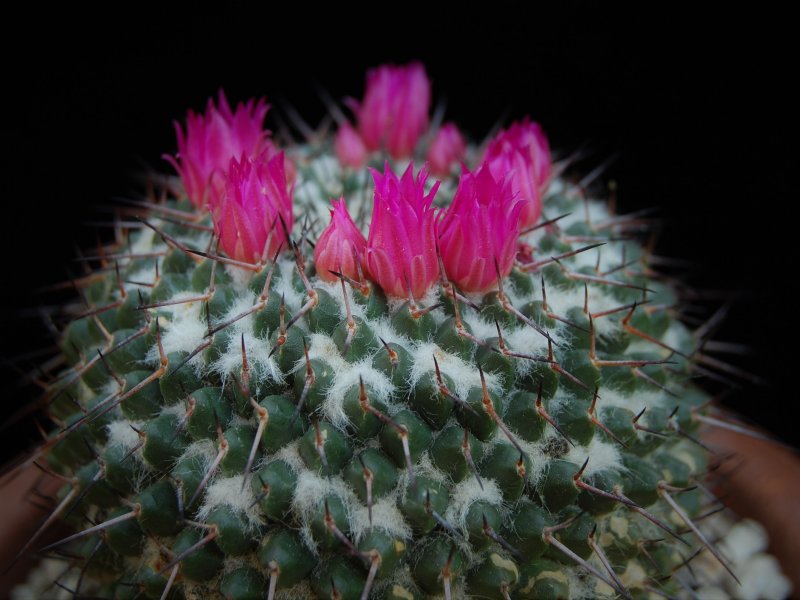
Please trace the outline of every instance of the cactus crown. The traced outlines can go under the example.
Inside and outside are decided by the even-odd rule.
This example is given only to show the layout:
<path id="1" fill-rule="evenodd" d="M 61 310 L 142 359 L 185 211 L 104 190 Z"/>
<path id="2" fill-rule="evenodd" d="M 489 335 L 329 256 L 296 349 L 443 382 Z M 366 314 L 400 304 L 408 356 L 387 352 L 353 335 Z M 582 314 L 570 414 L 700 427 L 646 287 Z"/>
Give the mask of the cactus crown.
<path id="1" fill-rule="evenodd" d="M 143 202 L 142 227 L 100 258 L 100 269 L 79 283 L 88 306 L 63 332 L 62 350 L 70 366 L 56 376 L 47 393 L 56 430 L 34 458 L 66 481 L 52 518 L 65 518 L 80 532 L 52 546 L 76 558 L 71 586 L 78 592 L 113 598 L 488 598 L 671 597 L 681 592 L 677 571 L 696 550 L 706 547 L 727 566 L 692 520 L 704 510 L 705 451 L 693 437 L 709 398 L 692 382 L 696 336 L 672 315 L 677 293 L 651 268 L 647 251 L 635 239 L 640 220 L 611 213 L 607 204 L 559 176 L 540 126 L 526 120 L 499 133 L 485 149 L 469 146 L 451 123 L 441 135 L 428 129 L 430 86 L 421 66 L 383 67 L 370 74 L 364 101 L 354 107 L 355 123 L 342 122 L 335 138 L 313 136 L 280 152 L 262 130 L 264 102 L 231 108 L 223 97 L 179 131 L 178 180 L 166 180 L 163 199 Z M 427 155 L 438 181 L 409 161 Z"/>

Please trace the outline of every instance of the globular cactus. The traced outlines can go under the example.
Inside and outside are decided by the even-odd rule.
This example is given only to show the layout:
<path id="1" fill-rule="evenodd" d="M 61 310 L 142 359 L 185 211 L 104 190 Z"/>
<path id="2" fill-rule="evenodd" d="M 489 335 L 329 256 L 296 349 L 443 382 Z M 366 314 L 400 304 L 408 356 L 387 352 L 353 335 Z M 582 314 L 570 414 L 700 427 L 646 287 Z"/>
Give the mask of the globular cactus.
<path id="1" fill-rule="evenodd" d="M 429 125 L 430 85 L 421 64 L 374 69 L 352 123 L 336 108 L 337 132 L 281 148 L 262 130 L 267 107 L 262 101 L 230 108 L 224 96 L 177 127 L 179 153 L 169 159 L 181 177 L 165 180 L 161 196 L 141 203 L 141 229 L 131 230 L 100 257 L 97 271 L 77 283 L 87 308 L 64 329 L 61 346 L 70 367 L 55 375 L 46 395 L 54 430 L 31 459 L 65 482 L 56 509 L 23 550 L 39 549 L 39 534 L 53 521 L 64 518 L 78 533 L 50 546 L 74 559 L 73 592 L 107 598 L 337 598 L 341 599 L 669 597 L 685 595 L 680 569 L 700 550 L 729 565 L 695 522 L 716 502 L 703 485 L 708 453 L 695 436 L 710 399 L 695 382 L 698 336 L 673 316 L 678 295 L 650 264 L 648 251 L 635 240 L 643 226 L 636 216 L 619 215 L 561 176 L 540 126 L 528 120 L 515 123 L 479 148 L 468 144 L 454 123 Z"/>

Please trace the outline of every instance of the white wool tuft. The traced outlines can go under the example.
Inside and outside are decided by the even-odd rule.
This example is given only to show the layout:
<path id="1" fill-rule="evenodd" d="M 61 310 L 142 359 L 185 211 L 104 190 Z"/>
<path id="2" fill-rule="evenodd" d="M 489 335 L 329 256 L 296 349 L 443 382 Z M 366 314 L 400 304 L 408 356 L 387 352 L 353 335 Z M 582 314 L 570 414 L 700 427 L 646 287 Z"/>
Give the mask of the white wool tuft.
<path id="1" fill-rule="evenodd" d="M 165 353 L 183 352 L 190 353 L 203 343 L 207 329 L 201 302 L 193 302 L 172 305 L 159 309 L 160 314 L 158 320 L 161 331 L 161 340 Z M 201 352 L 191 360 L 188 364 L 198 372 L 202 369 L 204 364 Z M 157 345 L 155 343 L 148 352 L 147 361 L 153 364 L 157 364 L 159 358 Z M 188 291 L 175 294 L 170 300 L 178 300 L 196 296 L 195 292 Z M 172 314 L 169 319 L 165 316 L 164 312 Z"/>
<path id="2" fill-rule="evenodd" d="M 189 459 L 198 456 L 202 456 L 205 460 L 206 464 L 210 464 L 218 452 L 216 445 L 211 439 L 204 439 L 192 443 L 186 447 L 179 460 Z"/>
<path id="3" fill-rule="evenodd" d="M 382 497 L 373 503 L 372 511 L 373 515 L 373 521 L 371 526 L 369 519 L 369 514 L 367 506 L 362 504 L 354 496 L 349 500 L 354 500 L 350 505 L 349 523 L 353 540 L 357 544 L 373 529 L 377 529 L 393 537 L 406 540 L 412 537 L 411 527 L 407 524 L 398 508 L 394 494 Z"/>
<path id="4" fill-rule="evenodd" d="M 313 591 L 309 581 L 303 581 L 292 587 L 277 591 L 275 596 L 276 600 L 316 600 L 317 596 Z"/>
<path id="5" fill-rule="evenodd" d="M 421 455 L 414 468 L 414 473 L 419 476 L 424 476 L 429 478 L 438 483 L 444 483 L 449 479 L 449 475 L 445 472 L 435 467 L 432 462 L 428 451 L 426 450 Z"/>
<path id="6" fill-rule="evenodd" d="M 244 485 L 244 489 L 242 489 L 244 475 L 238 475 L 231 477 L 219 477 L 214 479 L 212 483 L 207 486 L 205 497 L 202 505 L 198 511 L 198 518 L 202 521 L 208 518 L 211 511 L 220 506 L 225 506 L 245 517 L 249 530 L 255 530 L 264 523 L 259 508 L 255 502 L 255 497 L 250 485 Z"/>
<path id="7" fill-rule="evenodd" d="M 400 407 L 394 407 L 390 397 L 395 388 L 383 372 L 379 371 L 371 366 L 371 358 L 367 357 L 356 363 L 347 363 L 344 369 L 336 370 L 334 379 L 327 393 L 322 406 L 323 413 L 335 427 L 344 428 L 348 423 L 348 419 L 344 411 L 343 405 L 344 395 L 350 388 L 359 386 L 359 380 L 362 379 L 365 385 L 372 388 L 370 399 L 375 400 L 380 400 L 386 403 L 390 414 L 398 411 Z"/>
<path id="8" fill-rule="evenodd" d="M 553 430 L 551 426 L 547 425 L 543 435 L 537 442 L 529 442 L 518 436 L 515 438 L 530 460 L 531 464 L 526 474 L 527 479 L 530 485 L 536 486 L 539 480 L 544 473 L 547 466 L 551 458 L 546 454 L 545 450 L 551 442 L 552 438 L 559 438 L 560 434 Z M 495 436 L 495 440 L 499 439 Z"/>
<path id="9" fill-rule="evenodd" d="M 481 500 L 498 507 L 502 506 L 502 494 L 494 479 L 483 479 L 483 489 L 474 477 L 468 477 L 453 487 L 450 493 L 450 500 L 444 515 L 445 519 L 457 529 L 461 529 L 466 534 L 466 517 L 470 507 L 475 502 Z"/>
<path id="10" fill-rule="evenodd" d="M 243 333 L 251 377 L 257 385 L 261 384 L 267 381 L 272 381 L 280 383 L 284 382 L 284 375 L 273 358 L 269 357 L 272 345 L 269 341 L 255 336 L 248 324 L 244 324 L 235 330 L 237 334 L 230 337 L 224 353 L 210 366 L 211 370 L 218 373 L 225 381 L 230 374 L 235 374 L 238 378 L 242 367 L 242 353 L 241 342 Z M 241 320 L 246 321 L 250 316 Z"/>
<path id="11" fill-rule="evenodd" d="M 309 338 L 309 359 L 324 359 L 333 369 L 334 377 L 322 406 L 323 413 L 335 427 L 343 428 L 349 422 L 343 408 L 344 393 L 351 387 L 359 385 L 359 377 L 363 378 L 364 384 L 372 387 L 375 398 L 385 402 L 391 405 L 390 396 L 394 390 L 394 386 L 384 374 L 371 366 L 371 357 L 364 357 L 361 361 L 354 363 L 347 362 L 341 355 L 338 348 L 330 337 L 322 334 L 311 334 Z M 302 362 L 298 362 L 297 369 L 304 368 L 304 358 Z"/>
<path id="12" fill-rule="evenodd" d="M 505 342 L 511 351 L 537 356 L 547 356 L 548 348 L 547 339 L 540 333 L 530 326 L 525 325 L 511 329 L 502 329 L 503 337 Z M 524 359 L 512 359 L 518 371 L 525 372 L 533 366 L 534 362 Z M 559 332 L 558 326 L 547 332 L 557 344 L 562 341 L 562 337 Z"/>
<path id="13" fill-rule="evenodd" d="M 179 420 L 183 420 L 186 417 L 187 407 L 184 403 L 180 402 L 172 405 L 166 406 L 162 406 L 159 414 L 164 415 L 175 415 Z"/>
<path id="14" fill-rule="evenodd" d="M 617 407 L 627 409 L 637 415 L 644 407 L 649 409 L 663 405 L 667 397 L 664 392 L 654 387 L 652 390 L 638 390 L 633 394 L 623 394 L 611 387 L 604 387 L 597 402 L 597 409 L 601 416 L 604 408 L 609 407 Z M 647 410 L 644 414 L 642 424 L 647 424 Z"/>
<path id="15" fill-rule="evenodd" d="M 410 351 L 413 346 L 413 342 L 407 337 L 392 326 L 389 318 L 380 318 L 375 320 L 370 321 L 370 325 L 376 337 L 382 339 L 390 344 L 402 345 L 405 349 Z"/>
<path id="16" fill-rule="evenodd" d="M 142 254 L 152 252 L 156 246 L 161 244 L 155 240 L 155 231 L 148 227 L 140 229 L 136 236 L 133 236 L 133 241 L 130 247 L 130 254 Z M 164 222 L 156 218 L 151 218 L 149 222 L 159 228 L 164 225 Z"/>
<path id="17" fill-rule="evenodd" d="M 623 250 L 625 241 L 609 241 L 602 246 L 579 253 L 567 259 L 568 263 L 570 269 L 576 271 L 588 267 L 592 269 L 596 268 L 598 264 L 598 257 L 600 258 L 599 265 L 600 274 L 601 273 L 617 268 L 623 264 Z M 572 244 L 573 249 L 579 249 L 596 242 L 576 242 Z M 613 274 L 609 277 L 614 278 Z"/>
<path id="18" fill-rule="evenodd" d="M 253 278 L 254 273 L 248 269 L 246 269 L 229 264 L 225 264 L 224 267 L 225 273 L 230 277 L 232 286 L 239 294 L 247 291 L 250 280 Z M 219 264 L 216 268 L 220 268 Z"/>
<path id="19" fill-rule="evenodd" d="M 435 355 L 442 374 L 450 377 L 454 383 L 454 392 L 461 398 L 465 400 L 470 389 L 481 386 L 480 375 L 474 364 L 466 362 L 458 356 L 448 353 L 432 342 L 426 342 L 415 345 L 411 350 L 413 365 L 411 370 L 410 379 L 413 386 L 425 375 L 435 371 L 433 356 Z M 485 373 L 487 387 L 490 392 L 496 393 L 500 392 L 499 378 L 491 373 Z"/>
<path id="20" fill-rule="evenodd" d="M 283 460 L 289 465 L 294 472 L 298 473 L 306 469 L 305 465 L 299 453 L 299 439 L 296 439 L 291 442 L 280 449 L 279 451 L 272 455 L 272 460 Z"/>
<path id="21" fill-rule="evenodd" d="M 285 306 L 291 314 L 300 309 L 304 302 L 304 294 L 297 291 L 293 285 L 293 279 L 294 275 L 297 270 L 297 266 L 293 258 L 281 256 L 278 260 L 276 271 L 273 276 L 271 293 L 275 293 L 284 298 Z"/>
<path id="22" fill-rule="evenodd" d="M 581 466 L 588 457 L 589 461 L 584 472 L 584 476 L 590 476 L 593 474 L 609 470 L 618 470 L 623 468 L 618 444 L 611 442 L 606 442 L 600 438 L 605 434 L 597 433 L 593 437 L 588 446 L 571 446 L 564 459 Z"/>
<path id="23" fill-rule="evenodd" d="M 118 446 L 128 452 L 140 442 L 140 437 L 132 427 L 141 430 L 145 424 L 138 421 L 128 421 L 124 419 L 111 421 L 107 426 L 108 438 L 107 447 L 112 447 Z"/>
<path id="24" fill-rule="evenodd" d="M 474 336 L 481 340 L 486 340 L 497 336 L 497 330 L 494 322 L 482 318 L 480 314 L 472 309 L 462 311 L 461 315 L 462 319 L 469 328 Z M 503 333 L 505 339 L 505 330 Z"/>
<path id="25" fill-rule="evenodd" d="M 314 472 L 307 470 L 299 473 L 293 497 L 293 504 L 296 514 L 301 515 L 303 521 L 308 522 L 321 504 L 327 495 L 337 495 L 349 509 L 350 504 L 347 500 L 353 493 L 345 482 L 338 476 L 329 478 L 323 477 Z"/>

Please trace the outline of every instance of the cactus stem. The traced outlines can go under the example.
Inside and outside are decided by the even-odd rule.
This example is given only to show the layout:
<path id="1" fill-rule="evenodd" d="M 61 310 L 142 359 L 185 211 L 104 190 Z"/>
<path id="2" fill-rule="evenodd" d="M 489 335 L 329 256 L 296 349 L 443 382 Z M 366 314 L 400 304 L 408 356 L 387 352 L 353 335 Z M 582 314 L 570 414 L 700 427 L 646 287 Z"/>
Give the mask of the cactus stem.
<path id="1" fill-rule="evenodd" d="M 463 454 L 466 462 L 482 491 L 484 488 L 483 483 L 473 458 L 469 442 L 469 431 L 464 427 L 464 437 L 461 448 Z"/>
<path id="2" fill-rule="evenodd" d="M 222 431 L 221 425 L 217 422 L 217 429 L 219 449 L 215 457 L 195 491 L 186 506 L 190 508 L 203 492 L 211 478 L 216 471 L 221 461 L 227 454 L 229 447 L 228 443 Z"/>
<path id="3" fill-rule="evenodd" d="M 318 419 L 314 416 L 313 421 L 313 425 L 315 429 L 315 437 L 314 441 L 315 447 L 326 475 L 330 480 L 331 476 L 331 473 L 324 446 L 324 439 L 323 439 Z M 327 510 L 327 501 L 326 503 L 326 512 Z"/>
<path id="4" fill-rule="evenodd" d="M 379 337 L 379 339 L 383 345 L 389 356 L 389 359 L 392 366 L 392 372 L 394 373 L 395 369 L 399 366 L 399 361 L 397 353 L 391 347 L 383 338 Z"/>
<path id="5" fill-rule="evenodd" d="M 345 281 L 343 277 L 340 277 L 340 281 L 342 289 L 343 298 L 346 312 L 346 324 L 347 334 L 343 346 L 340 351 L 342 356 L 346 356 L 349 351 L 356 332 L 357 326 L 352 314 L 351 308 L 345 285 Z"/>
<path id="6" fill-rule="evenodd" d="M 171 570 L 170 575 L 160 598 L 160 600 L 166 600 L 176 578 L 178 571 L 180 565 L 176 564 Z"/>
<path id="7" fill-rule="evenodd" d="M 274 600 L 275 595 L 280 572 L 279 567 L 276 561 L 272 560 L 268 563 L 269 573 L 269 585 L 267 597 L 267 600 Z"/>
<path id="8" fill-rule="evenodd" d="M 315 375 L 309 358 L 307 342 L 305 336 L 303 336 L 303 345 L 306 370 L 304 385 L 296 406 L 289 423 L 289 427 L 292 427 L 294 423 L 299 416 L 306 400 L 311 386 L 315 383 Z"/>
<path id="9" fill-rule="evenodd" d="M 269 420 L 269 414 L 266 408 L 259 405 L 251 398 L 251 400 L 256 406 L 255 410 L 257 415 L 258 424 L 253 443 L 250 450 L 244 471 L 242 485 L 240 491 L 244 491 L 245 486 L 249 480 L 251 470 L 261 438 Z"/>
<path id="10" fill-rule="evenodd" d="M 591 564 L 576 554 L 569 548 L 552 535 L 554 532 L 564 527 L 564 523 L 551 527 L 545 527 L 543 530 L 542 538 L 545 543 L 554 547 L 581 567 L 591 575 L 604 582 L 626 599 L 630 600 L 632 596 L 623 588 L 619 588 L 614 581 L 610 579 L 599 571 Z M 566 522 L 567 526 L 571 521 Z"/>
<path id="11" fill-rule="evenodd" d="M 505 423 L 496 411 L 488 391 L 483 370 L 480 364 L 477 364 L 482 386 L 482 403 L 485 411 L 495 422 L 510 442 L 523 456 L 527 457 L 527 454 L 511 432 Z"/>
<path id="12" fill-rule="evenodd" d="M 449 399 L 453 401 L 459 408 L 467 410 L 477 417 L 478 413 L 466 402 L 454 393 L 445 385 L 441 375 L 439 366 L 435 355 L 432 355 L 434 361 L 436 380 L 437 378 L 437 385 L 439 392 Z"/>
<path id="13" fill-rule="evenodd" d="M 588 414 L 592 423 L 601 429 L 605 433 L 624 448 L 627 449 L 628 445 L 624 442 L 598 419 L 596 411 L 596 404 L 598 397 L 598 389 L 596 386 L 593 396 L 590 407 L 588 410 Z"/>
<path id="14" fill-rule="evenodd" d="M 524 555 L 514 547 L 491 527 L 484 513 L 482 516 L 482 527 L 484 535 L 493 540 L 518 559 L 524 561 Z"/>
<path id="15" fill-rule="evenodd" d="M 187 521 L 187 524 L 193 525 L 204 528 L 209 532 L 197 542 L 170 560 L 165 566 L 161 567 L 157 573 L 161 574 L 174 567 L 198 550 L 218 537 L 219 533 L 216 525 L 208 525 Z"/>
<path id="16" fill-rule="evenodd" d="M 669 492 L 676 489 L 662 481 L 658 485 L 658 490 L 659 494 L 692 531 L 704 546 L 735 580 L 741 586 L 741 582 L 724 559 L 716 548 L 700 530 L 683 509 L 672 497 Z"/>
<path id="17" fill-rule="evenodd" d="M 559 255 L 550 257 L 542 260 L 528 263 L 521 265 L 520 268 L 523 272 L 528 272 L 535 271 L 542 267 L 565 258 L 569 258 L 583 252 L 597 248 L 606 244 L 606 242 L 599 242 L 563 253 Z"/>
<path id="18" fill-rule="evenodd" d="M 691 546 L 679 533 L 656 517 L 651 513 L 634 502 L 624 495 L 619 487 L 614 487 L 614 493 L 627 508 L 636 512 L 669 534 L 674 538 L 687 546 Z M 582 486 L 586 489 L 585 484 Z"/>
<path id="19" fill-rule="evenodd" d="M 373 506 L 373 483 L 374 477 L 372 472 L 364 463 L 362 455 L 358 454 L 358 459 L 362 467 L 362 471 L 366 489 L 368 514 L 369 522 L 371 527 L 373 523 L 373 516 L 372 512 Z"/>
<path id="20" fill-rule="evenodd" d="M 676 398 L 680 396 L 653 378 L 642 371 L 637 367 L 633 367 L 631 370 L 634 376 L 642 379 L 648 383 L 655 386 L 663 391 L 669 395 Z"/>
<path id="21" fill-rule="evenodd" d="M 261 484 L 262 489 L 256 497 L 254 501 L 248 506 L 248 510 L 257 504 L 268 494 L 270 489 L 268 484 L 264 480 L 259 473 L 258 477 Z"/>
<path id="22" fill-rule="evenodd" d="M 39 552 L 45 552 L 54 548 L 99 531 L 102 531 L 118 523 L 126 521 L 138 517 L 141 511 L 141 507 L 135 504 L 135 507 L 129 512 L 96 525 L 80 532 L 74 534 L 41 548 Z"/>
<path id="23" fill-rule="evenodd" d="M 546 420 L 571 446 L 575 447 L 575 443 L 571 439 L 563 430 L 551 415 L 546 410 L 543 405 L 542 398 L 542 383 L 540 382 L 535 403 L 536 410 L 540 417 Z"/>
<path id="24" fill-rule="evenodd" d="M 496 318 L 494 321 L 498 335 L 498 347 L 496 348 L 492 347 L 491 350 L 509 357 L 525 359 L 540 362 L 550 362 L 546 357 L 537 357 L 532 355 L 511 351 L 505 343 L 499 323 Z"/>
<path id="25" fill-rule="evenodd" d="M 495 258 L 495 268 L 498 279 L 498 298 L 504 310 L 515 316 L 519 320 L 531 327 L 547 339 L 549 343 L 555 343 L 550 334 L 536 323 L 524 315 L 511 304 L 504 291 L 502 280 L 497 260 Z"/>
<path id="26" fill-rule="evenodd" d="M 105 468 L 101 466 L 93 477 L 85 487 L 81 491 L 69 509 L 63 515 L 62 519 L 67 519 L 80 504 L 83 499 L 91 490 L 105 475 Z"/>
<path id="27" fill-rule="evenodd" d="M 588 545 L 597 556 L 612 579 L 615 583 L 618 589 L 623 590 L 629 597 L 630 594 L 614 570 L 608 558 L 602 548 L 600 544 L 598 544 L 595 537 L 596 533 L 597 525 L 595 524 L 587 539 Z"/>
<path id="28" fill-rule="evenodd" d="M 381 559 L 380 555 L 376 550 L 372 550 L 369 557 L 370 563 L 370 567 L 366 581 L 359 600 L 368 600 L 370 592 L 372 587 L 378 570 L 381 564 Z"/>
<path id="29" fill-rule="evenodd" d="M 649 335 L 630 325 L 630 321 L 636 309 L 641 303 L 634 303 L 631 307 L 629 313 L 625 316 L 621 322 L 624 330 L 629 333 L 659 346 L 673 353 L 685 358 L 690 358 L 688 355 L 680 351 Z"/>
<path id="30" fill-rule="evenodd" d="M 441 571 L 443 583 L 443 588 L 445 600 L 451 600 L 451 585 L 452 573 L 451 569 L 454 556 L 457 548 L 455 543 L 452 543 L 446 562 Z"/>
<path id="31" fill-rule="evenodd" d="M 337 526 L 329 508 L 328 500 L 326 498 L 324 501 L 325 514 L 324 519 L 325 525 L 332 535 L 338 539 L 340 543 L 346 547 L 353 556 L 358 557 L 362 557 L 362 555 L 350 540 Z"/>
<path id="32" fill-rule="evenodd" d="M 521 233 L 523 235 L 542 228 L 548 227 L 555 224 L 560 220 L 571 215 L 571 213 L 564 213 L 554 218 L 546 220 L 540 223 L 533 225 L 522 230 Z"/>
<path id="33" fill-rule="evenodd" d="M 335 581 L 333 577 L 330 578 L 331 592 L 331 600 L 342 600 L 342 597 L 336 586 Z"/>
<path id="34" fill-rule="evenodd" d="M 451 524 L 434 509 L 430 497 L 430 491 L 426 489 L 425 509 L 428 515 L 447 531 L 456 538 L 463 539 L 463 537 Z"/>
<path id="35" fill-rule="evenodd" d="M 408 432 L 405 426 L 401 426 L 401 429 L 398 433 L 402 444 L 404 456 L 407 468 L 409 481 L 413 490 L 416 486 L 416 482 L 409 445 Z"/>
<path id="36" fill-rule="evenodd" d="M 604 272 L 600 273 L 600 276 L 606 277 L 620 271 L 626 272 L 626 269 L 630 266 L 637 263 L 639 259 L 632 259 L 626 262 L 624 257 L 625 251 L 626 246 L 623 246 L 623 256 L 622 263 L 616 267 L 610 269 Z"/>
<path id="37" fill-rule="evenodd" d="M 655 435 L 662 437 L 667 437 L 667 434 L 642 426 L 638 422 L 643 415 L 647 409 L 645 406 L 640 412 L 631 419 L 633 426 L 638 430 L 646 432 L 650 434 Z"/>
<path id="38" fill-rule="evenodd" d="M 587 391 L 591 391 L 591 389 L 583 382 L 578 378 L 570 373 L 562 367 L 560 365 L 554 358 L 552 346 L 552 341 L 548 339 L 548 361 L 550 364 L 551 369 L 570 380 L 573 383 Z"/>

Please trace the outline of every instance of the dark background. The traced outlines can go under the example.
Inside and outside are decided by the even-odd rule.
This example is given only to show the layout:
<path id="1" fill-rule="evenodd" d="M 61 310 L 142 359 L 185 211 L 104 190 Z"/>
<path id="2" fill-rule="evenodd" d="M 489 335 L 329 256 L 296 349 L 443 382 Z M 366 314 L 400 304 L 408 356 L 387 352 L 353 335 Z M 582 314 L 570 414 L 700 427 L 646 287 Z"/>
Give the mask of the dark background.
<path id="1" fill-rule="evenodd" d="M 391 9 L 406 16 L 361 14 L 371 22 L 340 27 L 324 15 L 277 15 L 265 19 L 219 7 L 205 18 L 188 13 L 176 18 L 159 12 L 131 14 L 94 26 L 87 15 L 63 15 L 84 25 L 67 25 L 51 14 L 52 25 L 6 24 L 21 29 L 23 41 L 4 48 L 5 101 L 11 101 L 4 123 L 3 210 L 2 355 L 13 360 L 48 343 L 44 329 L 29 310 L 52 299 L 35 290 L 77 271 L 74 248 L 93 246 L 97 234 L 86 222 L 109 218 L 96 207 L 109 206 L 115 196 L 135 197 L 141 188 L 136 177 L 144 164 L 169 172 L 160 154 L 176 150 L 171 120 L 184 118 L 186 108 L 203 109 L 207 97 L 224 88 L 232 102 L 263 94 L 272 104 L 289 103 L 314 124 L 325 114 L 313 84 L 322 84 L 334 98 L 362 94 L 365 69 L 384 62 L 425 61 L 437 98 L 447 98 L 447 114 L 478 139 L 502 116 L 509 120 L 528 114 L 545 126 L 554 148 L 567 152 L 583 146 L 592 152 L 577 168 L 586 172 L 618 152 L 605 177 L 619 183 L 619 207 L 626 212 L 654 206 L 666 225 L 657 252 L 690 261 L 680 276 L 700 289 L 732 291 L 737 299 L 717 338 L 749 344 L 753 352 L 730 360 L 769 381 L 765 387 L 746 383 L 725 402 L 792 443 L 799 441 L 787 412 L 798 397 L 789 382 L 798 344 L 793 226 L 796 187 L 789 189 L 789 60 L 789 41 L 780 16 L 684 12 L 618 13 L 574 7 L 557 12 L 520 14 L 514 5 L 436 13 L 398 4 Z M 30 398 L 33 390 L 19 387 L 17 370 L 2 365 L 2 412 L 7 414 Z M 23 425 L 2 432 L 3 458 L 23 447 L 33 428 Z M 705 304 L 709 313 L 725 301 L 717 298 Z"/>

